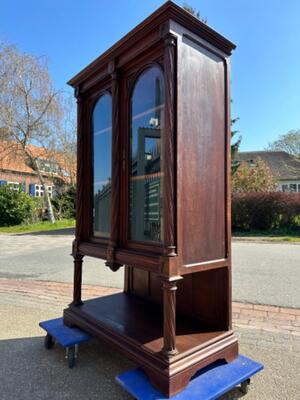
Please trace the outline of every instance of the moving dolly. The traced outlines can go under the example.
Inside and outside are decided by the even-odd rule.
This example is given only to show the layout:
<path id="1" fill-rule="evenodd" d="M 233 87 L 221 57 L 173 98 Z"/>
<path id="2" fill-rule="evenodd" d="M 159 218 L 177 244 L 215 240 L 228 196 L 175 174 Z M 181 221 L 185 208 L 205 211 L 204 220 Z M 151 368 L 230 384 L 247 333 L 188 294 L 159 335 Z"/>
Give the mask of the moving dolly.
<path id="1" fill-rule="evenodd" d="M 70 328 L 63 324 L 63 318 L 57 318 L 50 320 L 44 321 L 39 323 L 39 326 L 46 331 L 46 335 L 44 341 L 44 345 L 46 349 L 51 349 L 54 345 L 56 341 L 58 343 L 66 349 L 66 358 L 68 362 L 68 366 L 73 369 L 76 359 L 78 356 L 78 345 L 85 342 L 89 341 L 92 337 L 78 328 Z"/>

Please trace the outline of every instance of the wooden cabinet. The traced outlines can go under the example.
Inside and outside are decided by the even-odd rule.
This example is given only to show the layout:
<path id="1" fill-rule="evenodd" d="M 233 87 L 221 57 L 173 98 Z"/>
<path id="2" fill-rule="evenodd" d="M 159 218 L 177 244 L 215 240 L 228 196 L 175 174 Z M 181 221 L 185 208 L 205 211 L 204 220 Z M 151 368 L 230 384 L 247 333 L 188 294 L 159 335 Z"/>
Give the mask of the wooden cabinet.
<path id="1" fill-rule="evenodd" d="M 64 323 L 78 326 L 109 343 L 143 368 L 155 386 L 167 395 L 173 395 L 183 389 L 198 370 L 218 359 L 231 360 L 238 355 L 238 344 L 231 327 L 231 244 L 230 221 L 230 125 L 229 57 L 235 45 L 173 3 L 168 2 L 68 82 L 75 88 L 78 105 L 78 183 L 76 236 L 73 245 L 74 267 L 74 301 L 64 312 Z M 113 271 L 125 267 L 124 293 L 81 302 L 82 259 L 85 255 L 106 259 L 106 265 Z"/>

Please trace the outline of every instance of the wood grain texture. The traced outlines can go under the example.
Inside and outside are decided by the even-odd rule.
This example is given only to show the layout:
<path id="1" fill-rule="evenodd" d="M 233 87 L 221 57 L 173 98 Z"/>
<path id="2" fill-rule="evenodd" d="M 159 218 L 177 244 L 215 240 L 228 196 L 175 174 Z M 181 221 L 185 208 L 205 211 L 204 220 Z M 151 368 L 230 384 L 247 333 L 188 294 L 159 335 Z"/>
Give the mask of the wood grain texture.
<path id="1" fill-rule="evenodd" d="M 237 341 L 231 331 L 215 331 L 188 318 L 179 316 L 177 320 L 177 335 L 176 339 L 178 354 L 167 358 L 161 351 L 163 343 L 163 327 L 162 323 L 163 317 L 162 309 L 151 303 L 126 294 L 117 294 L 87 301 L 80 307 L 71 306 L 64 311 L 64 323 L 69 326 L 77 326 L 94 336 L 110 344 L 134 362 L 143 367 L 156 387 L 168 396 L 174 395 L 184 388 L 196 371 L 221 358 L 231 361 L 238 353 Z"/>
<path id="2" fill-rule="evenodd" d="M 78 114 L 77 224 L 72 254 L 74 258 L 74 301 L 64 313 L 64 322 L 68 325 L 77 326 L 112 345 L 144 369 L 155 386 L 167 396 L 174 395 L 184 388 L 197 371 L 218 359 L 233 360 L 238 354 L 237 340 L 231 330 L 231 245 L 230 218 L 230 115 L 229 64 L 228 57 L 234 45 L 173 3 L 168 2 L 69 82 L 77 88 Z M 137 76 L 154 64 L 163 70 L 165 86 L 164 131 L 162 137 L 163 243 L 132 241 L 129 234 L 129 211 L 130 129 L 131 125 L 130 110 L 131 95 Z M 91 124 L 93 108 L 98 98 L 106 91 L 112 94 L 112 170 L 111 231 L 109 239 L 93 236 L 93 146 Z M 81 302 L 82 262 L 83 256 L 102 258 L 113 271 L 125 264 L 125 293 Z"/>
<path id="3" fill-rule="evenodd" d="M 202 263 L 226 258 L 226 210 L 225 193 L 227 157 L 225 145 L 225 125 L 224 104 L 225 100 L 224 85 L 224 66 L 222 58 L 202 48 L 200 41 L 198 45 L 183 36 L 178 49 L 180 62 L 178 68 L 180 92 L 178 119 L 178 140 L 177 153 L 180 176 L 178 180 L 178 192 L 180 207 L 180 232 L 183 264 L 189 264 Z"/>

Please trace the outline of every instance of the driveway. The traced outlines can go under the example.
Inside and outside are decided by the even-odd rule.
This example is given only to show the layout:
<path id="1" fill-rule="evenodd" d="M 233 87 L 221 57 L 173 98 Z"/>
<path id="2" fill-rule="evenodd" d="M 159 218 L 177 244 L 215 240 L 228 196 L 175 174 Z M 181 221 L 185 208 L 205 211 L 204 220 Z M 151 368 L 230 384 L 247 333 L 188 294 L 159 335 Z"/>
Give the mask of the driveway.
<path id="1" fill-rule="evenodd" d="M 63 349 L 57 345 L 50 351 L 44 349 L 43 344 L 44 333 L 38 326 L 39 321 L 61 315 L 61 310 L 51 312 L 22 306 L 1 305 L 0 314 L 1 320 L 6 322 L 0 332 L 0 400 L 7 400 L 15 399 L 26 400 L 36 399 L 45 400 L 128 400 L 133 399 L 115 383 L 115 376 L 135 366 L 103 342 L 92 341 L 86 344 L 80 345 L 79 357 L 76 367 L 71 370 L 66 366 Z M 253 330 L 236 330 L 239 340 L 241 353 L 265 364 L 265 370 L 253 378 L 249 393 L 245 398 L 249 400 L 298 400 L 300 391 L 299 373 L 300 363 L 299 355 L 300 347 L 300 340 L 294 337 L 276 333 L 260 332 Z M 219 400 L 236 400 L 244 398 L 237 388 Z"/>
<path id="2" fill-rule="evenodd" d="M 300 245 L 276 243 L 265 243 L 233 242 L 233 300 L 261 304 L 280 305 L 286 307 L 300 308 L 300 293 L 299 289 L 300 275 Z M 66 235 L 40 234 L 12 235 L 0 234 L 0 278 L 27 279 L 63 282 L 71 282 L 73 277 L 72 262 L 70 255 L 73 234 Z M 114 273 L 104 266 L 104 261 L 86 257 L 84 263 L 83 283 L 113 287 L 123 287 L 123 268 Z"/>

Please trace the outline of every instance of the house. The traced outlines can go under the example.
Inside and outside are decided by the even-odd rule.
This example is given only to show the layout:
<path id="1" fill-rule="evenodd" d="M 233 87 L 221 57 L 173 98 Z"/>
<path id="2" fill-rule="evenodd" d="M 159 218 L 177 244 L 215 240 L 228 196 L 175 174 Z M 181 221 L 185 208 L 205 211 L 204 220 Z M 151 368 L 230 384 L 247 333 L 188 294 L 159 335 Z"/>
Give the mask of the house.
<path id="1" fill-rule="evenodd" d="M 44 188 L 41 184 L 37 174 L 30 166 L 22 149 L 15 143 L 7 141 L 0 141 L 0 185 L 8 185 L 14 190 L 21 190 L 28 193 L 32 196 L 37 197 L 42 197 L 44 194 Z M 69 174 L 62 169 L 62 162 L 58 162 L 63 160 L 62 155 L 58 154 L 53 155 L 50 160 L 48 154 L 44 148 L 32 145 L 27 145 L 31 152 L 37 159 L 39 163 L 41 172 L 44 179 L 46 188 L 51 198 L 55 193 L 56 186 L 53 182 L 57 181 L 61 184 L 66 184 L 70 182 Z"/>
<path id="2" fill-rule="evenodd" d="M 278 181 L 278 190 L 285 192 L 300 192 L 300 161 L 294 157 L 287 153 L 283 151 L 255 151 L 251 152 L 239 152 L 235 159 L 240 163 L 243 162 L 247 162 L 249 166 L 255 167 L 256 160 L 259 158 L 263 160 L 269 167 L 271 171 L 274 176 Z"/>

